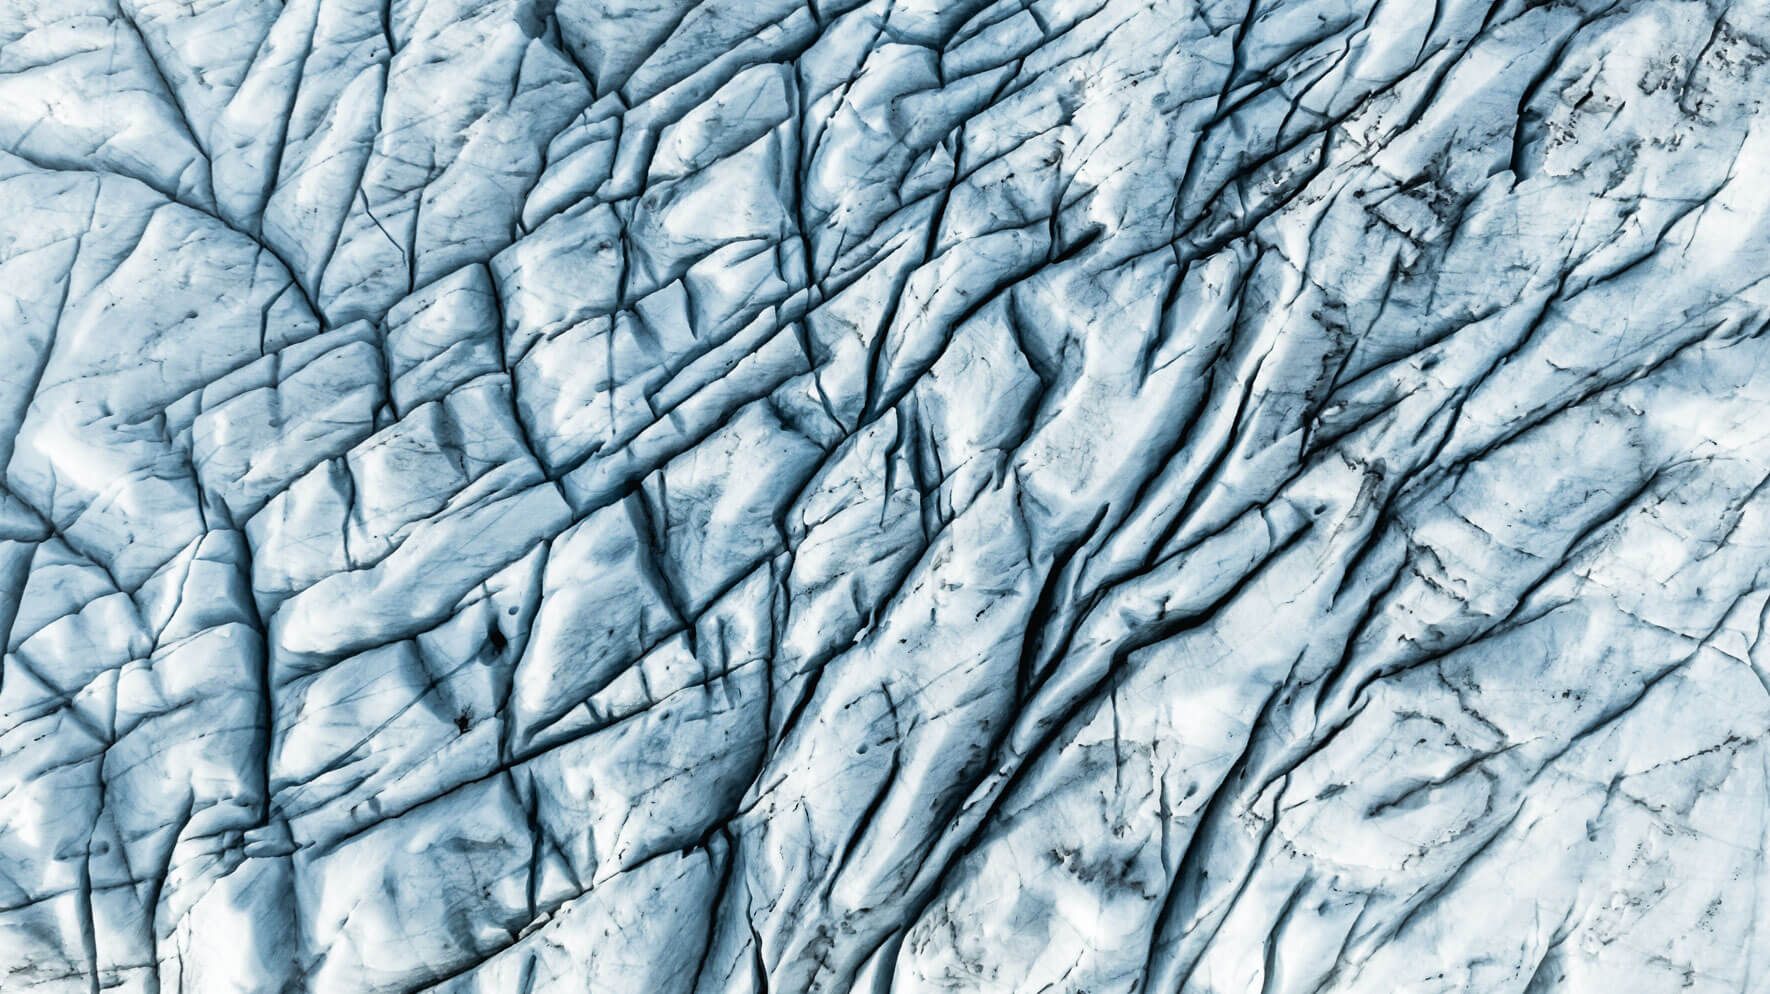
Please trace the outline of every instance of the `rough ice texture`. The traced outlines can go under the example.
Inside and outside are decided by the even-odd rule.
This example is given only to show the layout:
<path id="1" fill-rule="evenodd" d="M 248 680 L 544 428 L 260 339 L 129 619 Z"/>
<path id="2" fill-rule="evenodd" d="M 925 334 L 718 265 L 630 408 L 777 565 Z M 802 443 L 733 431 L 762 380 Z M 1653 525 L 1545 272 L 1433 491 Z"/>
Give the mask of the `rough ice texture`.
<path id="1" fill-rule="evenodd" d="M 1305 992 L 1761 992 L 1767 989 L 1770 672 L 1770 6 L 1750 2 L 1503 0 L 0 0 L 0 988 L 8 992 L 410 992 L 1298 994 Z"/>

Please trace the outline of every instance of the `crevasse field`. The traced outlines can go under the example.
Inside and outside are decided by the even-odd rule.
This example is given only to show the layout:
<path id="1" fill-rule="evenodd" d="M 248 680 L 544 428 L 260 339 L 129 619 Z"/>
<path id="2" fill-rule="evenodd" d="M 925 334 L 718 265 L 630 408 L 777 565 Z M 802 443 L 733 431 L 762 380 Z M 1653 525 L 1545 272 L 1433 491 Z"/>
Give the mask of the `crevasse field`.
<path id="1" fill-rule="evenodd" d="M 1550 994 L 1770 992 L 1770 758 L 1770 283 L 1770 3 L 1643 0 L 0 0 L 0 989 L 10 994 Z"/>

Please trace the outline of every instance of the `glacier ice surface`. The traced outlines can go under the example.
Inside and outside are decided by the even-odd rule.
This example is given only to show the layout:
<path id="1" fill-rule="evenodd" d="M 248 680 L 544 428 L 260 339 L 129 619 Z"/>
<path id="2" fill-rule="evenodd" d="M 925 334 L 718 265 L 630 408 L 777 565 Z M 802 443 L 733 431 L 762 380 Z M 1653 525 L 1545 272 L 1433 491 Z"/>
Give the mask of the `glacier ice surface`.
<path id="1" fill-rule="evenodd" d="M 634 994 L 1189 994 L 1770 991 L 1770 755 L 1770 239 L 1770 5 L 1709 0 L 0 0 L 0 991 Z"/>

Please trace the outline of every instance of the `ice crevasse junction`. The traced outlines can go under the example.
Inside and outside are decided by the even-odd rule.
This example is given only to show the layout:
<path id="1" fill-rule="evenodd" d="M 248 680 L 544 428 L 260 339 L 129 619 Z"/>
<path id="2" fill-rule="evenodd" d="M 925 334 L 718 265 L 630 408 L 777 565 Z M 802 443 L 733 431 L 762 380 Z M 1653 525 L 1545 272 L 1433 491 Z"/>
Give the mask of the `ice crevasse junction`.
<path id="1" fill-rule="evenodd" d="M 10 994 L 811 994 L 1644 994 L 1770 992 L 1770 1 L 1732 0 L 0 0 L 0 990 Z"/>

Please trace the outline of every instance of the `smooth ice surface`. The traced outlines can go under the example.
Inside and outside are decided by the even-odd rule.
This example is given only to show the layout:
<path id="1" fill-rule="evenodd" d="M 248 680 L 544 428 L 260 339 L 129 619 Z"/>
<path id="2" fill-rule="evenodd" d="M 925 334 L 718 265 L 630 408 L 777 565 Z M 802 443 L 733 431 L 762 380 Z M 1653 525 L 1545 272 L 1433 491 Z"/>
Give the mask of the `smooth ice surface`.
<path id="1" fill-rule="evenodd" d="M 0 0 L 0 992 L 535 994 L 1084 994 L 1648 994 L 1770 991 L 1770 639 L 1770 4 L 1669 0 Z"/>

